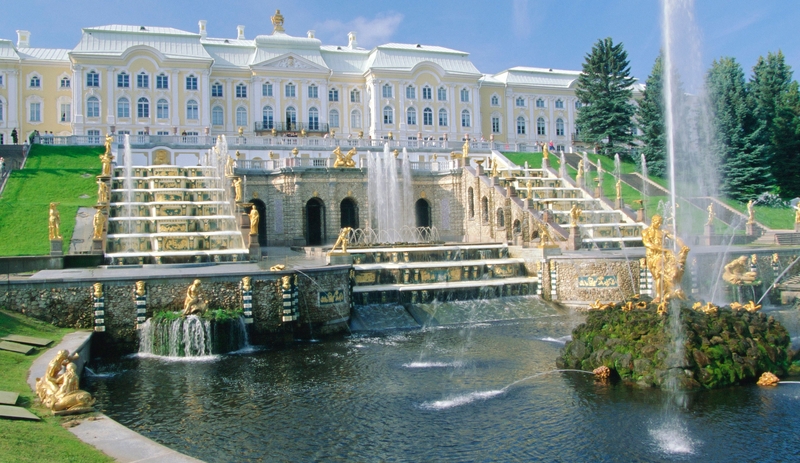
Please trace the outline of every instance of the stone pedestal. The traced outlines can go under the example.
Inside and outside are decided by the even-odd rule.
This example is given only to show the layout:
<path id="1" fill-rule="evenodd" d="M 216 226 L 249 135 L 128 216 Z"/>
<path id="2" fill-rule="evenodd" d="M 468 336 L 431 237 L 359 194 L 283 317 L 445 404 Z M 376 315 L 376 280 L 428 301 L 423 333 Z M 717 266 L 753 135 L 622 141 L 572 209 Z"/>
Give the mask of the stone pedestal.
<path id="1" fill-rule="evenodd" d="M 516 190 L 513 184 L 513 179 L 509 179 L 509 181 L 506 188 L 507 190 L 507 196 L 509 197 L 513 197 L 517 196 Z"/>
<path id="2" fill-rule="evenodd" d="M 748 222 L 747 224 L 746 222 L 746 235 L 749 236 L 756 236 L 758 233 L 758 231 L 755 223 Z"/>
<path id="3" fill-rule="evenodd" d="M 497 186 L 500 182 L 500 178 L 495 176 L 491 177 L 491 185 L 493 186 Z"/>
<path id="4" fill-rule="evenodd" d="M 103 246 L 103 240 L 101 239 L 93 239 L 92 242 L 92 253 L 95 254 L 102 254 L 104 253 Z"/>
<path id="5" fill-rule="evenodd" d="M 714 226 L 711 224 L 705 224 L 704 227 L 703 244 L 706 245 L 712 245 L 712 236 L 714 233 Z"/>
<path id="6" fill-rule="evenodd" d="M 795 223 L 794 226 L 794 231 L 796 232 L 800 232 L 800 223 Z"/>
<path id="7" fill-rule="evenodd" d="M 645 222 L 645 213 L 643 207 L 642 209 L 638 209 L 636 212 L 636 221 L 639 222 Z"/>
<path id="8" fill-rule="evenodd" d="M 248 251 L 248 257 L 251 262 L 256 262 L 260 261 L 262 257 L 261 248 L 258 242 L 258 235 L 249 235 L 250 239 Z"/>
<path id="9" fill-rule="evenodd" d="M 615 208 L 620 210 L 624 208 L 624 200 L 621 198 L 616 198 L 615 203 Z"/>
<path id="10" fill-rule="evenodd" d="M 549 163 L 549 159 L 545 158 L 543 158 L 542 161 L 542 169 L 544 170 L 548 169 L 550 165 Z"/>
<path id="11" fill-rule="evenodd" d="M 549 209 L 545 209 L 542 214 L 542 220 L 546 223 L 547 223 L 551 222 L 553 217 L 552 213 Z"/>
<path id="12" fill-rule="evenodd" d="M 327 254 L 326 259 L 328 265 L 353 265 L 353 258 L 351 254 L 346 252 L 338 251 L 332 251 Z"/>
<path id="13" fill-rule="evenodd" d="M 579 227 L 576 225 L 574 226 L 570 226 L 569 236 L 567 242 L 567 250 L 571 250 L 573 251 L 581 249 L 581 240 Z"/>
<path id="14" fill-rule="evenodd" d="M 527 198 L 523 200 L 523 209 L 527 210 L 531 208 L 533 203 L 533 200 Z"/>
<path id="15" fill-rule="evenodd" d="M 603 196 L 603 192 L 602 187 L 598 185 L 598 186 L 595 187 L 594 193 L 594 197 L 597 198 L 602 198 Z"/>
<path id="16" fill-rule="evenodd" d="M 50 255 L 53 256 L 63 256 L 63 241 L 60 239 L 56 239 L 54 240 L 50 240 Z"/>

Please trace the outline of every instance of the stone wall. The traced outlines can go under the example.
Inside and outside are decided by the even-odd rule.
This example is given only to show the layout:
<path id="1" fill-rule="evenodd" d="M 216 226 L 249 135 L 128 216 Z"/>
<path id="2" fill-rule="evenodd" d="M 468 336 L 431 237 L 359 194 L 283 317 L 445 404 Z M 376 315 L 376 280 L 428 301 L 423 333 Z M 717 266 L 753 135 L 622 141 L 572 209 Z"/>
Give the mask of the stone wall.
<path id="1" fill-rule="evenodd" d="M 639 259 L 590 258 L 550 258 L 549 263 L 550 269 L 554 271 L 556 278 L 548 281 L 551 288 L 555 286 L 555 295 L 552 299 L 565 304 L 583 306 L 598 299 L 604 302 L 623 300 L 639 292 Z"/>

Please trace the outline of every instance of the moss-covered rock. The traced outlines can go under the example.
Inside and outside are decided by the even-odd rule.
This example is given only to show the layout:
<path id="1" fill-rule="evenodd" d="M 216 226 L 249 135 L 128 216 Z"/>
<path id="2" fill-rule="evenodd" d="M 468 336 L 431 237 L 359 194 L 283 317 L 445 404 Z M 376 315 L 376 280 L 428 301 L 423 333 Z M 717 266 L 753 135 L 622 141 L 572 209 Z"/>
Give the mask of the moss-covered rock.
<path id="1" fill-rule="evenodd" d="M 674 358 L 669 316 L 658 314 L 657 305 L 645 297 L 605 306 L 605 310 L 592 310 L 587 315 L 585 323 L 577 327 L 556 362 L 559 368 L 572 368 L 590 371 L 604 365 L 622 380 L 646 387 L 665 387 L 673 379 L 680 389 L 715 388 L 757 380 L 763 372 L 768 371 L 780 376 L 787 374 L 791 365 L 789 350 L 790 340 L 787 330 L 778 322 L 760 312 L 750 312 L 723 307 L 709 313 L 693 310 L 691 302 L 682 302 L 679 307 L 670 310 L 681 310 L 681 326 L 684 345 L 682 358 Z"/>

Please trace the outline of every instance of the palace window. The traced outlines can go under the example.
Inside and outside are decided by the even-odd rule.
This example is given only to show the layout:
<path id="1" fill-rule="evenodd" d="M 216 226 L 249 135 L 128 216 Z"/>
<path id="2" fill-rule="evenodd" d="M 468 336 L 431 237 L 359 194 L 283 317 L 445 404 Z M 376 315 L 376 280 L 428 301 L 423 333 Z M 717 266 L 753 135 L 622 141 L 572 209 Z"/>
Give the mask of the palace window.
<path id="1" fill-rule="evenodd" d="M 351 103 L 360 103 L 360 92 L 357 90 L 352 90 L 350 93 L 350 99 Z"/>
<path id="2" fill-rule="evenodd" d="M 525 107 L 525 99 L 522 97 L 517 97 L 515 101 L 517 107 Z"/>
<path id="3" fill-rule="evenodd" d="M 60 88 L 65 89 L 67 89 L 71 87 L 71 82 L 69 78 L 67 77 L 62 77 L 60 81 Z"/>
<path id="4" fill-rule="evenodd" d="M 389 84 L 385 84 L 382 88 L 382 97 L 385 98 L 393 98 L 392 86 Z"/>
<path id="5" fill-rule="evenodd" d="M 274 126 L 274 114 L 272 106 L 265 106 L 262 110 L 262 121 L 264 129 L 272 129 Z"/>
<path id="6" fill-rule="evenodd" d="M 564 108 L 564 104 L 562 100 L 560 99 L 559 99 L 555 101 L 555 105 L 554 105 L 556 109 L 562 109 Z"/>
<path id="7" fill-rule="evenodd" d="M 438 115 L 438 120 L 439 126 L 445 127 L 448 126 L 448 113 L 446 109 L 443 108 L 439 110 Z"/>
<path id="8" fill-rule="evenodd" d="M 60 122 L 71 122 L 71 103 L 62 103 L 60 106 Z M 2 118 L 2 114 L 0 114 L 0 121 Z M 1 109 L 0 113 L 2 113 Z"/>
<path id="9" fill-rule="evenodd" d="M 193 75 L 190 75 L 186 77 L 186 90 L 198 90 L 198 81 L 197 77 Z"/>
<path id="10" fill-rule="evenodd" d="M 146 97 L 142 97 L 137 100 L 137 118 L 149 118 L 149 101 Z"/>
<path id="11" fill-rule="evenodd" d="M 339 100 L 339 93 L 338 89 L 332 87 L 329 91 L 328 98 L 329 102 L 338 102 Z"/>
<path id="12" fill-rule="evenodd" d="M 339 118 L 339 114 L 338 110 L 334 109 L 329 112 L 329 123 L 330 127 L 334 128 L 338 128 L 340 125 Z"/>
<path id="13" fill-rule="evenodd" d="M 431 100 L 432 98 L 432 90 L 430 87 L 426 86 L 422 88 L 422 99 L 425 100 Z"/>
<path id="14" fill-rule="evenodd" d="M 1 88 L 4 84 L 4 80 L 3 79 L 4 77 L 1 73 L 0 75 L 0 86 Z"/>
<path id="15" fill-rule="evenodd" d="M 413 85 L 409 85 L 406 89 L 406 98 L 409 99 L 416 99 L 416 89 Z"/>
<path id="16" fill-rule="evenodd" d="M 285 85 L 285 97 L 289 98 L 293 98 L 296 97 L 296 85 L 292 83 Z"/>
<path id="17" fill-rule="evenodd" d="M 537 135 L 545 135 L 546 133 L 546 126 L 544 118 L 540 117 L 537 120 Z"/>
<path id="18" fill-rule="evenodd" d="M 411 107 L 407 109 L 407 124 L 410 125 L 416 125 L 417 123 L 417 112 L 415 108 Z"/>
<path id="19" fill-rule="evenodd" d="M 169 87 L 169 79 L 167 75 L 163 73 L 162 73 L 156 76 L 156 89 L 168 89 Z"/>
<path id="20" fill-rule="evenodd" d="M 235 92 L 236 98 L 247 98 L 247 86 L 243 83 L 239 83 L 241 84 L 237 84 L 235 88 Z"/>
<path id="21" fill-rule="evenodd" d="M 393 111 L 392 107 L 386 105 L 383 109 L 383 123 L 386 124 L 393 124 Z"/>
<path id="22" fill-rule="evenodd" d="M 86 78 L 86 86 L 89 87 L 99 87 L 99 75 L 96 71 L 91 71 L 87 73 Z"/>
<path id="23" fill-rule="evenodd" d="M 4 108 L 3 103 L 4 102 L 0 101 L 0 121 L 3 121 L 3 110 Z"/>
<path id="24" fill-rule="evenodd" d="M 121 73 L 117 75 L 117 87 L 120 88 L 129 88 L 130 86 L 130 77 L 127 73 L 123 72 L 121 72 Z"/>
<path id="25" fill-rule="evenodd" d="M 236 126 L 239 127 L 246 127 L 247 125 L 247 109 L 244 107 L 238 107 L 236 110 Z"/>
<path id="26" fill-rule="evenodd" d="M 285 115 L 286 115 L 286 130 L 296 130 L 297 120 L 297 114 L 295 108 L 290 106 L 291 107 L 287 107 Z"/>
<path id="27" fill-rule="evenodd" d="M 224 125 L 224 115 L 223 108 L 219 106 L 214 106 L 211 111 L 212 119 L 212 125 L 216 126 L 220 126 Z"/>
<path id="28" fill-rule="evenodd" d="M 87 131 L 87 142 L 90 144 L 100 144 L 100 130 L 94 129 L 92 129 Z"/>
<path id="29" fill-rule="evenodd" d="M 423 111 L 423 125 L 428 126 L 432 126 L 433 124 L 433 112 L 431 108 L 425 108 Z"/>
<path id="30" fill-rule="evenodd" d="M 492 95 L 490 102 L 491 106 L 499 106 L 499 97 L 496 95 Z"/>
<path id="31" fill-rule="evenodd" d="M 319 131 L 319 112 L 317 108 L 313 107 L 309 109 L 308 116 L 308 129 L 314 131 Z"/>
<path id="32" fill-rule="evenodd" d="M 34 75 L 30 78 L 29 85 L 32 88 L 40 88 L 41 86 L 41 80 L 39 76 Z"/>
<path id="33" fill-rule="evenodd" d="M 169 102 L 165 99 L 159 99 L 157 102 L 157 116 L 156 114 L 157 119 L 169 119 Z"/>
<path id="34" fill-rule="evenodd" d="M 198 102 L 194 100 L 188 100 L 186 108 L 186 116 L 187 120 L 199 120 L 199 109 Z"/>
<path id="35" fill-rule="evenodd" d="M 536 100 L 536 107 L 539 108 L 545 108 L 545 101 L 542 99 L 540 98 Z"/>
<path id="36" fill-rule="evenodd" d="M 137 75 L 137 88 L 149 88 L 149 77 L 150 76 L 143 72 Z"/>
<path id="37" fill-rule="evenodd" d="M 273 87 L 271 83 L 263 83 L 262 86 L 262 96 L 268 97 L 272 97 L 273 95 Z"/>
<path id="38" fill-rule="evenodd" d="M 462 88 L 460 91 L 460 101 L 463 102 L 469 102 L 469 90 L 466 88 Z"/>
<path id="39" fill-rule="evenodd" d="M 500 118 L 499 116 L 492 116 L 491 121 L 491 127 L 492 133 L 497 134 L 501 133 L 501 129 Z"/>
<path id="40" fill-rule="evenodd" d="M 29 106 L 29 122 L 41 122 L 41 103 L 36 102 L 32 102 Z"/>
<path id="41" fill-rule="evenodd" d="M 524 117 L 520 115 L 517 119 L 517 125 L 516 129 L 518 135 L 525 135 L 526 133 L 526 122 Z"/>
<path id="42" fill-rule="evenodd" d="M 559 136 L 564 136 L 565 134 L 564 122 L 563 119 L 559 118 L 556 121 L 556 135 Z"/>
<path id="43" fill-rule="evenodd" d="M 461 115 L 461 126 L 465 128 L 467 128 L 471 127 L 471 115 L 469 111 L 469 110 L 464 109 L 466 110 L 462 110 Z"/>
<path id="44" fill-rule="evenodd" d="M 214 97 L 223 97 L 223 85 L 220 83 L 213 83 L 211 89 L 211 96 Z"/>
<path id="45" fill-rule="evenodd" d="M 130 103 L 127 97 L 123 97 L 118 100 L 117 105 L 117 118 L 130 118 Z"/>
<path id="46" fill-rule="evenodd" d="M 446 101 L 447 99 L 447 91 L 445 87 L 439 87 L 437 91 L 437 97 L 438 101 Z"/>
<path id="47" fill-rule="evenodd" d="M 354 109 L 351 113 L 351 120 L 350 122 L 351 128 L 360 128 L 361 126 L 361 115 L 360 111 Z"/>
<path id="48" fill-rule="evenodd" d="M 318 87 L 312 84 L 307 87 L 307 92 L 308 98 L 317 99 L 319 98 L 318 93 Z"/>
<path id="49" fill-rule="evenodd" d="M 86 118 L 96 118 L 100 117 L 100 107 L 99 98 L 92 96 L 87 99 Z"/>

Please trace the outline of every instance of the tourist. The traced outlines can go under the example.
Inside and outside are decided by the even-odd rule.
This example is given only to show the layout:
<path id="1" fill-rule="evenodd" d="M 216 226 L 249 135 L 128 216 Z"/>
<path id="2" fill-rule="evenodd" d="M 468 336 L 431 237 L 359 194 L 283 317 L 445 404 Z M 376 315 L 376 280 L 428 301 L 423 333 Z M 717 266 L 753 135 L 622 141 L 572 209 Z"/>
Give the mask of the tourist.
<path id="1" fill-rule="evenodd" d="M 18 133 L 16 128 L 14 128 L 13 130 L 12 128 L 11 136 L 13 144 L 18 144 Z"/>

